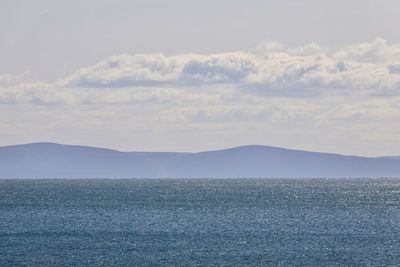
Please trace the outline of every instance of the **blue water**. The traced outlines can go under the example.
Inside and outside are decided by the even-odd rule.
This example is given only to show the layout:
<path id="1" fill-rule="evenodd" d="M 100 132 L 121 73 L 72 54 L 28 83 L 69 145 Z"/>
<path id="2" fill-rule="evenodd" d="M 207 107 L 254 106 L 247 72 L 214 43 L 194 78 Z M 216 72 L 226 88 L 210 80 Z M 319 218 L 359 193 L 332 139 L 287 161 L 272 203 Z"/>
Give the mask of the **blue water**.
<path id="1" fill-rule="evenodd" d="M 300 180 L 278 179 L 176 179 L 156 180 L 135 179 L 131 180 L 0 180 L 0 266 L 24 265 L 29 266 L 124 266 L 128 265 L 151 266 L 346 266 L 400 266 L 400 180 L 336 179 L 312 179 Z"/>

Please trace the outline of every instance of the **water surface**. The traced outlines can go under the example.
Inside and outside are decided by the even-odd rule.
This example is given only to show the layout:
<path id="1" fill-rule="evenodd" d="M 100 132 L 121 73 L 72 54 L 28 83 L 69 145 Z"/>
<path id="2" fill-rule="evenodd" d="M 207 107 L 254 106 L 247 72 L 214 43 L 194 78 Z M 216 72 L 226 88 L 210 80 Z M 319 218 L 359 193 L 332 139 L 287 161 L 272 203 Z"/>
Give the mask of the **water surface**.
<path id="1" fill-rule="evenodd" d="M 19 265 L 61 266 L 84 265 L 92 266 L 151 265 L 164 266 L 241 266 L 368 266 L 400 265 L 400 180 L 341 179 L 178 179 L 85 180 L 0 180 L 0 266 Z"/>

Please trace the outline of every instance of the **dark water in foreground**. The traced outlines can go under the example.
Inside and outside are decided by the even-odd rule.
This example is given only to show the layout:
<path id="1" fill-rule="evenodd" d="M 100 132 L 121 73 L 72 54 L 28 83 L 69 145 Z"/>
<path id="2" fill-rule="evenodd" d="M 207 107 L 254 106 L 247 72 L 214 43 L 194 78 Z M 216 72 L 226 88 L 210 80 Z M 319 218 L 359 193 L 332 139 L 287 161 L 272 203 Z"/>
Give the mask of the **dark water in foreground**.
<path id="1" fill-rule="evenodd" d="M 400 266 L 400 180 L 337 180 L 315 179 L 304 180 L 252 179 L 212 180 L 208 179 L 186 180 L 153 180 L 0 180 L 0 266 L 19 265 L 36 265 L 79 266 L 86 265 L 115 266 L 133 265 L 224 266 L 240 265 L 257 266 Z"/>

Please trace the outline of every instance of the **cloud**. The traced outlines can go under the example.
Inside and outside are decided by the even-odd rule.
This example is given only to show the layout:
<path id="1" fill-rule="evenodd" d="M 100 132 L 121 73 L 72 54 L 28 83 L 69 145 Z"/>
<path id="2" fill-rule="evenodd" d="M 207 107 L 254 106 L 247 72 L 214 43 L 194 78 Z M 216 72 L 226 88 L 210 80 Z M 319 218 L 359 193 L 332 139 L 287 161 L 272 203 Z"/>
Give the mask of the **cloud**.
<path id="1" fill-rule="evenodd" d="M 388 65 L 389 72 L 393 74 L 400 74 L 400 61 L 398 62 L 394 62 Z"/>
<path id="2" fill-rule="evenodd" d="M 0 85 L 7 85 L 13 82 L 14 78 L 14 77 L 9 74 L 0 74 Z"/>
<path id="3" fill-rule="evenodd" d="M 145 86 L 168 82 L 177 78 L 182 64 L 179 63 L 180 58 L 174 57 L 169 57 L 159 54 L 129 55 L 124 53 L 124 55 L 114 56 L 108 58 L 91 67 L 83 68 L 78 70 L 70 76 L 65 79 L 63 83 L 75 86 L 98 87 L 119 87 L 140 85 Z"/>
<path id="4" fill-rule="evenodd" d="M 246 53 L 238 52 L 236 53 L 227 53 L 208 56 L 196 57 L 185 63 L 179 78 L 185 81 L 204 83 L 238 83 L 245 82 L 249 75 L 257 73 L 257 62 L 253 56 Z"/>
<path id="5" fill-rule="evenodd" d="M 352 89 L 371 89 L 375 90 L 398 89 L 400 82 L 400 44 L 389 45 L 384 39 L 377 39 L 371 42 L 357 44 L 336 48 L 322 47 L 314 43 L 298 47 L 292 48 L 279 43 L 267 42 L 261 44 L 251 51 L 243 51 L 206 55 L 188 54 L 169 56 L 158 54 L 127 55 L 113 56 L 91 67 L 80 69 L 64 80 L 65 84 L 69 86 L 88 87 L 125 87 L 140 86 L 144 87 L 155 86 L 189 86 L 203 84 L 216 84 L 227 83 L 245 87 L 253 87 L 269 89 L 308 88 L 335 89 L 339 88 Z"/>
<path id="6" fill-rule="evenodd" d="M 0 87 L 5 86 L 11 86 L 23 81 L 26 76 L 27 76 L 28 72 L 26 72 L 19 75 L 14 75 L 7 73 L 0 73 Z"/>
<path id="7" fill-rule="evenodd" d="M 110 57 L 91 67 L 80 69 L 65 79 L 63 83 L 70 86 L 91 87 L 118 87 L 141 86 L 158 86 L 175 84 L 175 86 L 181 84 L 186 85 L 204 83 L 240 82 L 253 72 L 256 71 L 256 62 L 252 59 L 250 54 L 239 52 L 234 53 L 226 53 L 206 56 L 202 55 L 188 54 L 168 57 L 161 54 L 123 55 Z"/>
<path id="8" fill-rule="evenodd" d="M 375 63 L 382 62 L 382 63 L 390 61 L 394 59 L 400 59 L 400 44 L 388 45 L 386 40 L 379 38 L 377 38 L 371 42 L 367 42 L 350 45 L 343 47 L 335 51 L 332 56 L 337 59 L 346 60 L 352 60 L 360 62 L 370 62 Z"/>
<path id="9" fill-rule="evenodd" d="M 38 104 L 42 105 L 61 104 L 140 104 L 144 103 L 163 104 L 173 103 L 177 104 L 188 103 L 195 105 L 203 105 L 209 103 L 230 103 L 276 96 L 287 98 L 332 96 L 345 95 L 395 96 L 400 94 L 400 44 L 389 44 L 380 38 L 370 42 L 356 44 L 335 48 L 325 47 L 312 43 L 297 47 L 289 47 L 283 44 L 274 42 L 264 42 L 251 50 L 207 55 L 187 54 L 168 56 L 160 54 L 122 55 L 110 57 L 92 66 L 76 70 L 70 75 L 54 83 L 42 82 L 28 82 L 24 75 L 14 76 L 8 74 L 0 74 L 0 104 Z"/>

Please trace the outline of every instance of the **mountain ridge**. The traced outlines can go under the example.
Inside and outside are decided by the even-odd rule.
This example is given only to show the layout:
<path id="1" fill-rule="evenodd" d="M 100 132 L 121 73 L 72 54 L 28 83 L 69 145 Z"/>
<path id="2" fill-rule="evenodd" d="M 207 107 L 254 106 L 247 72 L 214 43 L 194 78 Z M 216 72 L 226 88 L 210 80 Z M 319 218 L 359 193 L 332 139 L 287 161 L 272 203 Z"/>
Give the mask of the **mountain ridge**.
<path id="1" fill-rule="evenodd" d="M 223 149 L 197 152 L 158 152 L 120 151 L 111 149 L 78 145 L 68 145 L 46 142 L 38 142 L 0 147 L 0 178 L 169 178 L 188 178 L 205 177 L 214 178 L 263 177 L 302 178 L 325 177 L 400 177 L 400 158 L 395 156 L 381 157 L 367 157 L 321 152 L 314 152 L 260 145 L 249 145 Z"/>
<path id="2" fill-rule="evenodd" d="M 391 156 L 371 156 L 353 155 L 337 153 L 320 151 L 312 151 L 301 149 L 296 149 L 284 147 L 280 147 L 274 146 L 253 144 L 230 147 L 218 149 L 214 149 L 201 151 L 186 151 L 182 152 L 168 151 L 131 151 L 127 150 L 127 151 L 109 148 L 93 146 L 83 145 L 69 144 L 65 144 L 53 142 L 35 142 L 31 143 L 23 143 L 19 144 L 11 145 L 0 146 L 0 149 L 7 148 L 35 146 L 40 145 L 50 146 L 54 146 L 73 147 L 80 148 L 97 149 L 106 150 L 123 153 L 156 153 L 191 154 L 207 153 L 209 152 L 226 151 L 235 150 L 249 148 L 263 148 L 284 150 L 289 151 L 293 151 L 313 153 L 326 154 L 331 155 L 335 155 L 347 157 L 375 158 L 400 158 L 400 156 L 395 155 Z"/>

